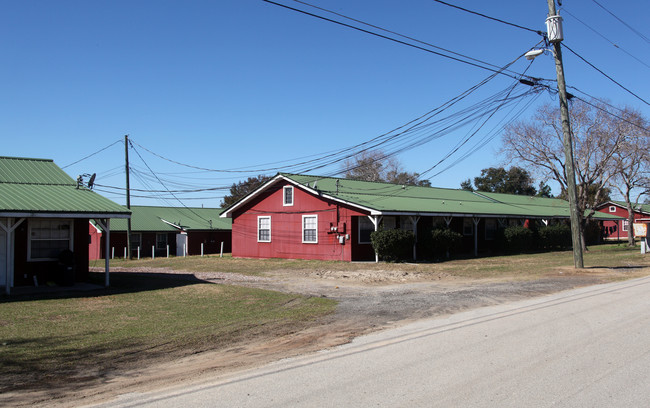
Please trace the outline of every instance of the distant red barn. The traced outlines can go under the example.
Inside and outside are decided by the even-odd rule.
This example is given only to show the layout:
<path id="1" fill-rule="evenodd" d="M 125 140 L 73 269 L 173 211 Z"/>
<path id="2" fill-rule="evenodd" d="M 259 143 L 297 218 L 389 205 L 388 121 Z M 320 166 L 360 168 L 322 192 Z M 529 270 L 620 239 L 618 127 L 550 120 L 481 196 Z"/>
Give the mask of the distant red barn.
<path id="1" fill-rule="evenodd" d="M 607 220 L 603 221 L 603 230 L 604 238 L 610 240 L 623 240 L 627 239 L 628 229 L 630 228 L 628 220 L 628 212 L 626 203 L 622 201 L 609 201 L 596 207 L 596 210 L 602 213 L 622 217 L 625 219 L 613 220 Z M 633 204 L 634 216 L 634 220 L 645 219 L 650 218 L 650 205 L 646 204 L 637 204 Z"/>

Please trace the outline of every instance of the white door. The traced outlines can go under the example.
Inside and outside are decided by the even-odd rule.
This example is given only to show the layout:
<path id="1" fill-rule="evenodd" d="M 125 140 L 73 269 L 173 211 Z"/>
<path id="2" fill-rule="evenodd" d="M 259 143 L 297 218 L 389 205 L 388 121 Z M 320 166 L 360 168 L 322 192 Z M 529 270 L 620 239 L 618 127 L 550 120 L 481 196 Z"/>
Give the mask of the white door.
<path id="1" fill-rule="evenodd" d="M 184 251 L 187 252 L 187 235 L 185 234 L 177 234 L 176 237 L 176 255 L 179 256 L 184 256 Z"/>

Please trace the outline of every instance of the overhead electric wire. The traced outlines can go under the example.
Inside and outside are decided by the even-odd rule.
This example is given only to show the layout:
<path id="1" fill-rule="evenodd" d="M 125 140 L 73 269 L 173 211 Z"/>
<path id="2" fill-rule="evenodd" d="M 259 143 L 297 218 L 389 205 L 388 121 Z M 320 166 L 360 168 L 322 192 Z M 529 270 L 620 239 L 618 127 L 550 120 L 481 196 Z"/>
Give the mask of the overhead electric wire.
<path id="1" fill-rule="evenodd" d="M 482 17 L 491 20 L 505 24 L 514 27 L 535 33 L 542 36 L 546 36 L 546 33 L 542 31 L 533 29 L 513 23 L 497 18 L 493 17 L 474 11 L 452 4 L 439 0 L 433 0 L 433 1 L 462 11 Z"/>
<path id="2" fill-rule="evenodd" d="M 623 20 L 617 16 L 612 12 L 606 8 L 596 0 L 592 0 L 592 1 L 624 25 L 629 29 L 639 36 L 641 38 L 647 42 L 650 43 L 650 39 L 648 37 L 641 33 Z"/>
<path id="3" fill-rule="evenodd" d="M 412 37 L 398 33 L 394 31 L 383 28 L 349 16 L 318 6 L 299 0 L 292 0 L 292 1 L 323 11 L 366 26 L 410 40 L 433 48 L 447 52 L 451 54 L 490 66 L 494 68 L 501 69 L 501 67 L 457 52 L 438 46 L 428 42 L 422 41 Z M 518 73 L 505 69 L 504 71 L 513 73 L 514 74 Z"/>
<path id="4" fill-rule="evenodd" d="M 498 71 L 493 68 L 468 61 L 452 56 L 448 55 L 414 44 L 371 31 L 352 25 L 303 10 L 296 8 L 270 0 L 262 0 L 262 1 L 300 13 L 349 28 L 388 40 L 417 49 L 459 62 L 472 66 L 497 73 L 512 78 L 517 78 L 514 76 L 506 73 L 502 71 Z M 483 65 L 492 65 L 485 62 L 480 61 Z M 464 56 L 464 58 L 471 59 L 468 57 Z"/>
<path id="5" fill-rule="evenodd" d="M 123 143 L 123 141 L 119 139 L 118 140 L 107 146 L 95 152 L 76 161 L 65 166 L 61 167 L 61 169 L 64 169 L 78 163 L 87 159 L 109 148 L 118 143 Z"/>
<path id="6" fill-rule="evenodd" d="M 584 62 L 593 68 L 614 83 L 644 103 L 650 106 L 650 103 L 633 92 L 618 82 L 598 68 L 581 56 L 567 45 L 564 43 L 564 47 Z"/>
<path id="7" fill-rule="evenodd" d="M 137 149 L 131 145 L 131 147 L 138 156 L 149 170 L 158 180 L 163 187 L 169 191 L 163 182 L 158 179 L 158 178 L 156 174 L 149 166 L 139 153 Z M 191 212 L 200 219 L 205 221 L 209 223 L 211 223 L 211 221 L 206 219 L 185 205 L 175 194 L 170 192 L 170 193 L 180 204 Z"/>
<path id="8" fill-rule="evenodd" d="M 597 30 L 593 28 L 589 25 L 573 14 L 563 6 L 562 11 L 566 13 L 575 19 L 586 27 L 609 43 L 614 47 L 618 49 L 647 67 L 650 68 L 650 65 L 645 62 L 628 51 L 622 47 L 610 40 Z"/>

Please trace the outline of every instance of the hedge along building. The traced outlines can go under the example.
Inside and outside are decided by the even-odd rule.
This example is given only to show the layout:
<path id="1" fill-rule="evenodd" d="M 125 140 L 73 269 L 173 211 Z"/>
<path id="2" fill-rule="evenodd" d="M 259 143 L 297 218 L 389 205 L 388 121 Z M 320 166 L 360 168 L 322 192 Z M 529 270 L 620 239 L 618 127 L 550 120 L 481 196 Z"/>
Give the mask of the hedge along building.
<path id="1" fill-rule="evenodd" d="M 221 208 L 166 207 L 162 206 L 131 206 L 132 215 L 131 242 L 132 256 L 136 257 L 139 251 L 141 257 L 166 256 L 168 248 L 170 255 L 180 256 L 187 255 L 213 254 L 221 252 L 221 243 L 223 243 L 223 252 L 231 252 L 231 223 L 229 219 L 220 218 Z M 116 220 L 111 227 L 110 247 L 109 257 L 123 257 L 127 243 L 127 220 Z M 99 259 L 104 257 L 104 253 L 97 250 L 106 247 L 103 234 L 100 234 L 89 248 L 90 259 Z M 96 225 L 89 225 L 91 236 L 95 231 Z"/>
<path id="2" fill-rule="evenodd" d="M 51 281 L 69 284 L 88 280 L 88 222 L 93 219 L 110 233 L 110 219 L 128 219 L 130 211 L 75 181 L 51 160 L 10 157 L 0 157 L 0 286 L 4 286 L 7 294 L 14 285 L 26 285 L 43 284 Z M 106 261 L 105 284 L 109 285 L 109 267 Z M 65 261 L 66 267 L 62 268 L 61 261 Z"/>
<path id="3" fill-rule="evenodd" d="M 439 225 L 446 226 L 462 234 L 464 251 L 475 254 L 490 248 L 498 229 L 511 225 L 524 225 L 526 220 L 538 219 L 547 224 L 552 220 L 569 220 L 569 206 L 565 200 L 438 188 L 400 185 L 307 175 L 279 174 L 258 189 L 224 210 L 221 216 L 232 218 L 232 253 L 234 257 L 317 259 L 353 261 L 378 259 L 370 244 L 370 233 L 379 229 L 401 228 L 414 231 L 416 242 L 424 243 L 434 227 Z M 418 257 L 417 243 L 414 247 L 414 260 Z M 596 218 L 609 218 L 600 212 Z"/>

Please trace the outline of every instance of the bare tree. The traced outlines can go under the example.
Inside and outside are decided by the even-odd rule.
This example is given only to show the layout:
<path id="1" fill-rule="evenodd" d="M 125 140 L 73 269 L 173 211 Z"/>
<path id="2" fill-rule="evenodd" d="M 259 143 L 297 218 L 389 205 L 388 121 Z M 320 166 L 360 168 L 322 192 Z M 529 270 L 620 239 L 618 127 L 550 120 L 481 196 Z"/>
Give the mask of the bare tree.
<path id="1" fill-rule="evenodd" d="M 650 162 L 648 155 L 650 148 L 650 132 L 647 131 L 648 123 L 641 113 L 629 108 L 625 108 L 618 115 L 622 120 L 617 121 L 617 132 L 625 137 L 619 149 L 613 156 L 615 167 L 612 186 L 623 196 L 627 208 L 629 228 L 627 232 L 628 246 L 635 246 L 632 226 L 634 222 L 634 210 L 633 205 L 638 203 L 641 196 L 648 193 L 649 182 Z"/>
<path id="2" fill-rule="evenodd" d="M 579 101 L 573 101 L 570 106 L 570 119 L 572 128 L 574 145 L 575 169 L 577 181 L 577 205 L 581 219 L 582 247 L 586 250 L 584 235 L 586 220 L 594 214 L 593 206 L 590 202 L 590 189 L 594 189 L 592 200 L 598 203 L 606 191 L 608 183 L 614 174 L 614 156 L 619 150 L 624 136 L 619 133 L 616 118 L 608 113 L 606 105 L 595 103 L 589 104 Z M 559 183 L 564 194 L 567 187 L 567 179 L 565 171 L 565 157 L 563 147 L 563 135 L 559 109 L 551 105 L 544 105 L 539 108 L 529 122 L 520 121 L 508 127 L 504 133 L 502 151 L 510 159 L 523 163 L 543 179 L 553 179 Z M 591 211 L 585 216 L 587 209 Z"/>
<path id="3" fill-rule="evenodd" d="M 415 185 L 424 186 L 430 186 L 429 180 L 419 180 L 419 174 L 404 171 L 400 162 L 395 158 L 389 156 L 380 150 L 371 150 L 362 152 L 352 158 L 345 161 L 343 167 L 345 171 L 345 177 L 349 179 L 380 182 L 387 182 L 397 184 Z"/>

